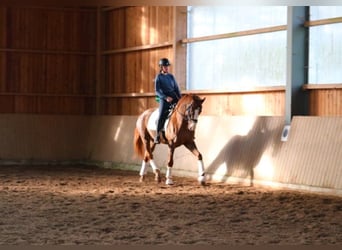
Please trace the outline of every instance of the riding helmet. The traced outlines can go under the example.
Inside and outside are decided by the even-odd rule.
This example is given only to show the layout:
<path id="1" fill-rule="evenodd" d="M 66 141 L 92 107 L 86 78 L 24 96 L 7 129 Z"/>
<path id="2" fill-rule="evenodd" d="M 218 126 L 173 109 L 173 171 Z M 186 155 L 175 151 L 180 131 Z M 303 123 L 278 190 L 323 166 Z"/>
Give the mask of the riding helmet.
<path id="1" fill-rule="evenodd" d="M 160 68 L 162 66 L 170 66 L 171 64 L 167 58 L 163 58 L 161 59 L 160 59 L 159 64 Z"/>

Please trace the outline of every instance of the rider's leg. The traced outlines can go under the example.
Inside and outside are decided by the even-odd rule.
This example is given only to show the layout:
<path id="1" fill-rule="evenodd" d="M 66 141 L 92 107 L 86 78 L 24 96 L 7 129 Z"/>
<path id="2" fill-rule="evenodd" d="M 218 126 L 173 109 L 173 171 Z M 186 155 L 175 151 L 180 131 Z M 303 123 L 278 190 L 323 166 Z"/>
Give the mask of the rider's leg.
<path id="1" fill-rule="evenodd" d="M 168 106 L 165 100 L 160 100 L 159 109 L 159 116 L 157 126 L 156 136 L 154 140 L 155 143 L 160 143 L 160 133 L 164 125 L 165 120 L 167 115 L 168 107 Z"/>

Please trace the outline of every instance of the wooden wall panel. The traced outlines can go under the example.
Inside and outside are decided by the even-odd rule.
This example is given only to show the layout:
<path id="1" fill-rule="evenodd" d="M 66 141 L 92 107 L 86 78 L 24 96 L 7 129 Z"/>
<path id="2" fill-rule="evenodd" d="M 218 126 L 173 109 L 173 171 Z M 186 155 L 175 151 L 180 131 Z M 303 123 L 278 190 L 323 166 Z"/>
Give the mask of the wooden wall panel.
<path id="1" fill-rule="evenodd" d="M 8 53 L 7 66 L 8 68 L 6 86 L 4 91 L 8 92 L 23 93 L 43 93 L 66 94 L 90 94 L 94 93 L 95 71 L 94 73 L 95 59 L 93 56 L 68 55 L 52 55 L 24 53 Z"/>
<path id="2" fill-rule="evenodd" d="M 149 93 L 154 92 L 154 79 L 158 71 L 158 62 L 161 57 L 168 57 L 172 62 L 173 56 L 173 51 L 172 46 L 155 48 L 152 46 L 164 43 L 171 43 L 173 34 L 173 7 L 157 6 L 138 6 L 136 7 L 128 7 L 115 9 L 105 12 L 105 29 L 106 31 L 104 51 L 111 51 L 105 55 L 105 78 L 102 88 L 102 95 L 113 99 L 120 98 L 116 100 L 105 99 L 103 103 L 103 114 L 136 114 L 135 108 L 131 109 L 127 108 L 127 103 L 136 101 L 118 97 L 120 94 L 143 93 Z M 120 101 L 124 102 L 124 108 L 121 108 Z M 134 107 L 138 104 L 131 104 Z M 109 107 L 114 104 L 116 107 Z M 140 46 L 146 46 L 144 49 Z"/>
<path id="3" fill-rule="evenodd" d="M 103 94 L 116 93 L 124 93 L 124 84 L 125 80 L 124 75 L 124 71 L 126 63 L 125 62 L 125 58 L 124 54 L 117 54 L 115 55 L 106 57 L 105 62 L 106 72 L 104 82 L 105 83 L 102 90 Z"/>
<path id="4" fill-rule="evenodd" d="M 61 13 L 60 11 L 50 11 L 48 18 L 48 26 L 54 28 L 48 30 L 48 37 L 49 39 L 48 48 L 52 49 L 74 51 L 94 51 L 96 47 L 95 30 L 96 32 L 96 16 L 95 12 L 85 11 L 65 11 Z"/>
<path id="5" fill-rule="evenodd" d="M 94 35 L 96 27 L 96 15 L 94 11 L 88 11 L 60 9 L 25 8 L 13 8 L 8 8 L 7 26 L 8 32 L 7 31 L 8 47 L 10 48 L 25 49 L 42 49 L 55 50 L 78 51 L 94 51 L 96 41 Z"/>
<path id="6" fill-rule="evenodd" d="M 125 9 L 125 19 L 126 19 L 124 28 L 125 30 L 125 47 L 127 48 L 132 47 L 139 46 L 143 44 L 142 37 L 142 19 L 144 18 L 143 7 L 133 7 Z"/>
<path id="7" fill-rule="evenodd" d="M 109 12 L 108 11 L 104 12 L 104 22 L 106 38 L 104 42 L 104 49 L 115 49 L 124 48 L 125 42 L 125 28 L 124 30 L 125 24 L 125 13 L 126 12 L 121 9 L 116 9 Z"/>
<path id="8" fill-rule="evenodd" d="M 274 115 L 277 116 L 281 116 L 285 114 L 285 91 L 272 92 L 250 93 L 239 93 L 201 95 L 206 98 L 203 108 L 203 112 L 204 115 L 251 115 L 270 116 Z"/>
<path id="9" fill-rule="evenodd" d="M 14 107 L 15 113 L 28 113 L 51 114 L 68 114 L 77 115 L 81 114 L 88 115 L 94 114 L 95 110 L 95 102 L 90 98 L 71 97 L 49 96 L 15 96 L 14 99 Z"/>
<path id="10" fill-rule="evenodd" d="M 141 21 L 145 32 L 141 32 L 142 40 L 147 42 L 151 44 L 161 43 L 171 41 L 173 38 L 173 8 L 166 6 L 149 6 L 144 8 L 144 17 Z M 146 29 L 145 27 L 149 27 Z"/>
<path id="11" fill-rule="evenodd" d="M 46 15 L 44 9 L 37 9 L 15 8 L 8 8 L 8 12 L 7 25 L 8 29 L 7 36 L 8 41 L 6 45 L 10 48 L 27 49 L 42 49 L 46 47 L 46 34 L 47 30 L 46 21 Z"/>
<path id="12" fill-rule="evenodd" d="M 6 75 L 7 71 L 6 62 L 6 53 L 1 53 L 0 51 L 0 92 L 4 92 L 6 89 Z"/>
<path id="13" fill-rule="evenodd" d="M 4 7 L 0 7 L 0 48 L 5 48 L 6 46 L 7 28 L 6 24 L 7 14 L 7 9 Z"/>
<path id="14" fill-rule="evenodd" d="M 228 115 L 239 116 L 243 115 L 272 116 L 283 116 L 285 113 L 285 91 L 269 91 L 271 92 L 249 93 L 238 93 L 216 94 L 200 94 L 201 97 L 206 97 L 206 100 L 203 105 L 203 115 L 214 115 L 223 116 Z"/>
<path id="15" fill-rule="evenodd" d="M 6 46 L 7 28 L 6 23 L 7 13 L 7 9 L 4 7 L 0 7 L 0 48 L 5 48 Z M 4 52 L 0 52 L 0 92 L 2 92 L 5 90 L 6 80 L 6 73 L 7 69 L 6 64 L 6 58 L 7 54 Z"/>
<path id="16" fill-rule="evenodd" d="M 71 113 L 88 114 L 93 111 L 94 102 L 100 104 L 99 114 L 112 115 L 138 115 L 144 107 L 156 106 L 154 98 L 154 79 L 158 71 L 158 62 L 161 57 L 168 57 L 175 66 L 170 68 L 172 73 L 182 72 L 179 67 L 185 67 L 185 63 L 174 62 L 174 57 L 181 58 L 186 51 L 180 50 L 175 39 L 180 39 L 173 33 L 177 30 L 175 26 L 180 20 L 174 20 L 175 15 L 184 21 L 186 11 L 170 6 L 129 6 L 101 11 L 103 26 L 102 38 L 96 43 L 98 22 L 96 9 L 56 8 L 0 7 L 0 84 L 1 112 L 48 113 Z M 227 93 L 216 93 L 202 94 L 207 97 L 203 113 L 209 115 L 284 115 L 285 91 L 266 91 L 264 92 Z M 310 89 L 310 115 L 342 115 L 342 89 Z M 97 68 L 96 51 L 101 51 L 103 68 Z M 185 71 L 180 78 L 175 74 L 177 80 L 182 79 L 180 84 L 183 92 L 185 88 Z M 100 82 L 96 77 L 96 70 L 104 73 Z M 180 31 L 184 35 L 184 26 Z"/>
<path id="17" fill-rule="evenodd" d="M 333 89 L 335 88 L 331 89 L 314 89 L 310 90 L 309 95 L 309 103 L 310 115 L 319 116 L 342 116 L 342 89 L 340 88 Z"/>
<path id="18" fill-rule="evenodd" d="M 105 39 L 106 41 L 106 75 L 107 77 L 104 83 L 102 95 L 106 97 L 103 103 L 103 114 L 112 115 L 136 115 L 142 112 L 148 103 L 152 107 L 156 106 L 154 98 L 147 96 L 154 93 L 154 79 L 158 71 L 157 63 L 161 57 L 168 57 L 173 64 L 174 49 L 172 44 L 170 47 L 148 48 L 148 46 L 168 42 L 173 43 L 175 27 L 174 17 L 175 11 L 174 7 L 156 6 L 139 6 L 137 7 L 119 8 L 106 12 L 106 31 L 108 35 Z M 284 115 L 284 110 L 285 96 L 284 91 L 272 92 L 254 93 L 228 93 L 208 94 L 203 113 L 210 115 Z M 144 94 L 148 94 L 144 97 L 131 97 L 135 94 Z M 184 92 L 185 83 L 181 85 Z M 145 45 L 147 49 L 140 47 Z M 170 71 L 173 72 L 173 66 Z"/>
<path id="19" fill-rule="evenodd" d="M 231 116 L 249 115 L 258 116 L 284 116 L 285 112 L 285 91 L 273 91 L 271 92 L 266 92 L 250 94 L 237 93 L 225 94 L 208 94 L 198 93 L 199 96 L 207 98 L 203 104 L 202 115 Z M 104 102 L 104 113 L 114 115 L 138 115 L 148 108 L 154 107 L 158 107 L 158 104 L 155 100 L 155 96 L 145 97 L 125 97 L 107 98 Z M 187 91 L 182 93 L 188 93 Z"/>
<path id="20" fill-rule="evenodd" d="M 0 96 L 0 113 L 15 113 L 15 107 L 14 102 L 15 98 L 12 96 Z"/>
<path id="21" fill-rule="evenodd" d="M 63 114 L 93 114 L 94 110 L 93 106 L 96 84 L 95 68 L 96 32 L 96 9 L 60 8 L 6 7 L 0 9 L 0 43 L 1 47 L 0 58 L 0 93 L 1 103 L 8 101 L 9 105 L 3 105 L 0 109 L 2 113 L 40 113 Z"/>
<path id="22" fill-rule="evenodd" d="M 40 93 L 45 92 L 46 88 L 45 77 L 43 72 L 46 72 L 46 66 L 44 62 L 45 56 L 41 55 L 39 56 L 30 54 L 16 53 L 7 53 L 7 75 L 5 92 L 26 93 Z"/>
<path id="23" fill-rule="evenodd" d="M 172 40 L 173 32 L 173 8 L 166 6 L 138 6 L 134 7 L 119 8 L 109 11 L 107 11 L 105 15 L 106 31 L 106 50 L 120 49 L 146 45 L 163 43 Z"/>
<path id="24" fill-rule="evenodd" d="M 103 90 L 104 95 L 127 93 L 147 93 L 154 92 L 154 79 L 159 69 L 158 62 L 161 57 L 165 57 L 172 58 L 172 48 L 164 48 L 162 49 L 155 49 L 139 51 L 135 51 L 124 53 L 119 53 L 106 56 L 106 73 L 107 77 L 104 83 Z"/>
<path id="25" fill-rule="evenodd" d="M 136 98 L 129 97 L 105 98 L 103 101 L 103 109 L 105 114 L 118 115 L 137 115 L 141 113 L 145 110 L 149 108 L 158 107 L 158 103 L 156 101 L 154 96 L 150 96 L 152 97 L 134 97 Z"/>

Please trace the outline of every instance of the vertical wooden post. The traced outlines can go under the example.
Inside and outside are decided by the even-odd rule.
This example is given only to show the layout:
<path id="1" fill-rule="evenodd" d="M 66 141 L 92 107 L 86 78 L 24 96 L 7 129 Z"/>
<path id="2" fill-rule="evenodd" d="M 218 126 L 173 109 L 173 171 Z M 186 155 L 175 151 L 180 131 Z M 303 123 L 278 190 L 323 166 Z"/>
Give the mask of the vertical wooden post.
<path id="1" fill-rule="evenodd" d="M 101 6 L 97 6 L 96 21 L 96 84 L 95 92 L 96 100 L 95 98 L 96 115 L 99 115 L 101 111 L 101 95 L 102 75 L 102 13 Z"/>
<path id="2" fill-rule="evenodd" d="M 173 47 L 174 73 L 181 90 L 186 90 L 186 55 L 187 47 L 180 42 L 185 37 L 187 37 L 187 6 L 174 6 L 173 9 L 174 15 L 173 13 L 174 21 L 174 34 Z"/>
<path id="3" fill-rule="evenodd" d="M 1 77 L 0 82 L 0 90 L 1 92 L 5 92 L 7 90 L 6 86 L 7 76 L 7 54 L 8 54 L 6 50 L 8 49 L 8 41 L 7 26 L 8 26 L 7 22 L 8 18 L 7 19 L 8 11 L 8 7 L 3 7 L 3 20 L 2 27 L 0 27 L 1 28 L 3 32 L 2 31 L 3 38 L 2 36 L 2 41 L 1 48 L 3 45 L 4 50 L 2 59 L 0 73 Z"/>

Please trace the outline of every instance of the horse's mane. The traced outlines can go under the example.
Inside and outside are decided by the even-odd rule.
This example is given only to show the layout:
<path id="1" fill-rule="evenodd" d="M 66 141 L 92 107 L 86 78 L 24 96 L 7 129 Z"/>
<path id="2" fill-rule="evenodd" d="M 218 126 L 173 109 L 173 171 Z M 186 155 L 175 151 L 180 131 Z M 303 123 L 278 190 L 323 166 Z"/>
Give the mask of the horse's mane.
<path id="1" fill-rule="evenodd" d="M 193 99 L 189 97 L 193 96 L 191 95 L 193 94 L 183 94 L 179 100 L 176 105 L 173 109 L 173 111 L 177 110 L 184 104 L 182 103 L 187 103 L 191 100 Z"/>
<path id="2" fill-rule="evenodd" d="M 189 103 L 193 101 L 201 101 L 201 99 L 198 95 L 192 94 L 183 94 L 179 101 L 178 102 L 175 108 L 175 109 L 180 108 L 178 107 L 185 103 Z"/>
<path id="3" fill-rule="evenodd" d="M 177 106 L 178 106 L 184 103 L 192 101 L 195 97 L 195 95 L 191 94 L 183 94 L 179 101 L 178 100 Z"/>

